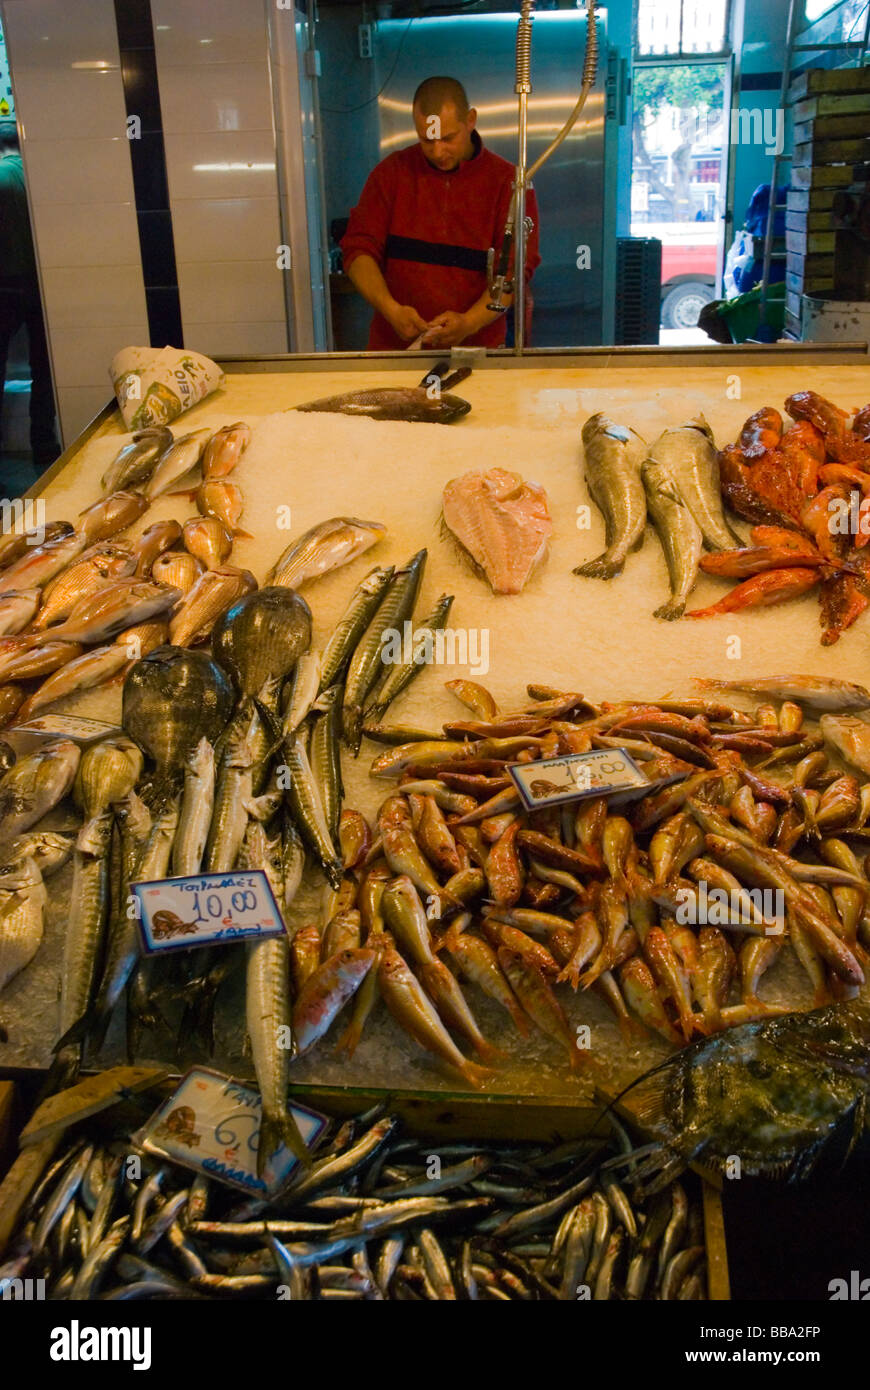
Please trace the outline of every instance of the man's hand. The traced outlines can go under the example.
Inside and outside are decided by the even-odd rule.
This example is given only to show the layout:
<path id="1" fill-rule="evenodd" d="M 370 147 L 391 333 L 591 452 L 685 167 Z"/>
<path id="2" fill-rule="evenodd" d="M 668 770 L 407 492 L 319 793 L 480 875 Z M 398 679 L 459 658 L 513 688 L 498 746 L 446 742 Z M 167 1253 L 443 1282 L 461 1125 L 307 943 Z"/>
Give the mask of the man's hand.
<path id="1" fill-rule="evenodd" d="M 409 343 L 427 329 L 427 324 L 413 306 L 396 304 L 389 311 L 385 310 L 384 315 L 398 336 Z"/>
<path id="2" fill-rule="evenodd" d="M 426 328 L 424 335 L 424 345 L 430 345 L 439 348 L 452 346 L 461 343 L 472 331 L 472 327 L 469 323 L 466 315 L 453 311 L 445 311 L 434 318 Z"/>

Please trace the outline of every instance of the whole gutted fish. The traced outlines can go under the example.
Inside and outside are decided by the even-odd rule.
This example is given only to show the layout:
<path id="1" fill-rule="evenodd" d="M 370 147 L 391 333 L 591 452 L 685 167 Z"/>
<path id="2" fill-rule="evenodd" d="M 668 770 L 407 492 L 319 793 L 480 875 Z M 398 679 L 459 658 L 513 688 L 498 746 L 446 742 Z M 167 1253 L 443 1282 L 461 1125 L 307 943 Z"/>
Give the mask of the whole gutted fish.
<path id="1" fill-rule="evenodd" d="M 296 588 L 350 562 L 369 549 L 386 535 L 386 527 L 380 523 L 365 521 L 349 517 L 336 517 L 317 524 L 288 546 L 276 562 L 268 577 L 268 584 Z"/>
<path id="2" fill-rule="evenodd" d="M 135 574 L 137 578 L 144 579 L 151 577 L 154 563 L 162 555 L 168 551 L 182 539 L 182 527 L 176 520 L 166 520 L 155 523 L 146 529 L 132 547 L 132 552 L 135 563 Z"/>
<path id="3" fill-rule="evenodd" d="M 145 429 L 134 434 L 131 442 L 121 448 L 101 479 L 101 488 L 105 494 L 133 486 L 150 478 L 160 458 L 173 445 L 173 437 L 170 430 L 163 425 Z"/>
<path id="4" fill-rule="evenodd" d="M 671 476 L 666 466 L 651 458 L 643 464 L 642 475 L 649 513 L 658 534 L 664 553 L 671 585 L 671 601 L 655 610 L 654 616 L 670 621 L 680 618 L 685 610 L 688 597 L 696 584 L 703 545 L 702 532 L 689 509 L 675 491 Z"/>
<path id="5" fill-rule="evenodd" d="M 111 543 L 104 543 L 87 552 L 47 586 L 44 592 L 42 608 L 33 628 L 38 631 L 67 619 L 80 601 L 113 586 L 120 580 L 134 574 L 135 562 L 132 552 Z"/>
<path id="6" fill-rule="evenodd" d="M 0 844 L 4 845 L 36 824 L 72 790 L 80 756 L 79 746 L 70 740 L 53 740 L 43 744 L 33 752 L 21 758 L 0 780 Z"/>
<path id="7" fill-rule="evenodd" d="M 368 417 L 381 420 L 443 424 L 450 424 L 466 415 L 471 409 L 470 403 L 450 393 L 441 393 L 433 397 L 425 387 L 401 388 L 392 387 L 357 391 L 318 399 L 294 408 L 304 411 L 315 411 Z"/>
<path id="8" fill-rule="evenodd" d="M 449 482 L 444 489 L 442 503 L 445 524 L 482 571 L 495 594 L 516 594 L 522 591 L 537 566 L 543 562 L 553 528 L 546 493 L 540 485 L 527 482 L 519 474 L 492 467 L 485 472 L 470 472 Z"/>
<path id="9" fill-rule="evenodd" d="M 289 588 L 274 586 L 247 594 L 231 604 L 216 622 L 212 635 L 212 649 L 216 658 L 232 677 L 241 696 L 259 696 L 268 683 L 273 688 L 276 702 L 277 688 L 293 669 L 302 653 L 310 647 L 312 624 L 311 613 L 306 601 Z"/>
<path id="10" fill-rule="evenodd" d="M 216 621 L 239 597 L 256 589 L 256 580 L 250 572 L 228 567 L 208 569 L 181 600 L 170 623 L 170 641 L 176 646 L 189 646 L 206 639 L 210 634 Z"/>
<path id="11" fill-rule="evenodd" d="M 369 572 L 354 591 L 343 615 L 334 629 L 323 651 L 321 663 L 320 689 L 325 690 L 338 681 L 343 675 L 357 645 L 366 630 L 395 571 L 393 566 L 385 568 L 376 567 Z"/>
<path id="12" fill-rule="evenodd" d="M 709 548 L 715 550 L 730 550 L 740 539 L 726 523 L 722 508 L 719 459 L 710 428 L 702 415 L 679 428 L 665 431 L 650 449 L 650 456 L 672 480 L 677 493 L 696 521 Z"/>
<path id="13" fill-rule="evenodd" d="M 152 500 L 169 490 L 172 486 L 186 477 L 198 464 L 211 434 L 210 429 L 199 429 L 186 434 L 174 440 L 165 451 L 151 477 L 146 490 L 148 499 Z"/>
<path id="14" fill-rule="evenodd" d="M 0 637 L 17 635 L 32 621 L 40 606 L 41 594 L 38 588 L 28 590 L 7 592 L 0 596 Z"/>
<path id="15" fill-rule="evenodd" d="M 49 641 L 80 642 L 87 644 L 103 643 L 136 624 L 144 623 L 170 610 L 182 596 L 178 590 L 144 581 L 132 579 L 116 582 L 110 589 L 89 595 L 77 602 L 64 623 L 27 639 L 32 647 Z"/>
<path id="16" fill-rule="evenodd" d="M 184 788 L 178 826 L 172 849 L 172 871 L 174 876 L 190 876 L 200 871 L 212 817 L 215 789 L 215 770 L 214 751 L 209 739 L 202 737 L 188 758 L 185 767 Z"/>
<path id="17" fill-rule="evenodd" d="M 343 710 L 344 737 L 353 752 L 357 752 L 360 746 L 364 705 L 383 672 L 382 652 L 385 637 L 391 632 L 403 634 L 403 623 L 411 618 L 425 567 L 427 552 L 425 548 L 411 558 L 406 565 L 396 572 L 352 656 L 346 677 Z"/>
<path id="18" fill-rule="evenodd" d="M 287 804 L 295 825 L 306 844 L 319 861 L 330 885 L 337 891 L 342 881 L 342 865 L 328 825 L 320 791 L 313 774 L 303 738 L 294 736 L 284 741 L 284 757 L 289 776 L 286 791 Z"/>
<path id="19" fill-rule="evenodd" d="M 826 742 L 851 764 L 870 776 L 870 724 L 856 716 L 840 714 L 824 714 L 820 720 L 820 730 Z"/>
<path id="20" fill-rule="evenodd" d="M 176 588 L 181 591 L 182 595 L 187 595 L 200 576 L 205 572 L 205 567 L 201 561 L 187 551 L 172 551 L 160 555 L 152 563 L 150 576 L 153 582 Z"/>
<path id="21" fill-rule="evenodd" d="M 43 937 L 44 911 L 47 901 L 47 895 L 40 869 L 33 857 L 23 857 L 7 871 L 0 872 L 0 994 L 12 978 L 28 965 L 37 953 Z M 5 1040 L 5 1030 L 0 1022 L 0 1040 Z"/>
<path id="22" fill-rule="evenodd" d="M 43 587 L 86 549 L 90 541 L 78 531 L 58 535 L 38 546 L 27 549 L 25 553 L 0 574 L 0 595 Z"/>
<path id="23" fill-rule="evenodd" d="M 156 790 L 161 792 L 180 783 L 186 761 L 202 737 L 213 743 L 225 727 L 233 709 L 233 691 L 228 677 L 207 654 L 171 646 L 157 649 L 132 667 L 124 683 L 122 721 L 123 729 L 154 761 Z"/>
<path id="24" fill-rule="evenodd" d="M 642 544 L 647 517 L 646 496 L 640 471 L 648 455 L 647 443 L 629 427 L 618 424 L 601 413 L 588 419 L 582 431 L 585 459 L 585 477 L 589 492 L 605 519 L 607 548 L 601 556 L 575 569 L 574 573 L 593 578 L 610 579 L 621 572 L 629 552 Z"/>
<path id="25" fill-rule="evenodd" d="M 211 480 L 223 478 L 235 468 L 241 456 L 250 444 L 252 432 L 249 426 L 242 421 L 222 427 L 212 435 L 205 447 L 202 460 L 202 475 L 205 480 Z"/>
<path id="26" fill-rule="evenodd" d="M 202 483 L 196 494 L 196 506 L 201 515 L 214 517 L 221 522 L 232 535 L 248 537 L 249 533 L 239 530 L 238 524 L 244 509 L 244 495 L 238 485 L 222 480 L 213 480 Z"/>
<path id="27" fill-rule="evenodd" d="M 233 537 L 224 525 L 214 517 L 205 517 L 188 521 L 183 528 L 183 540 L 187 551 L 203 563 L 207 569 L 214 569 L 224 564 L 232 551 Z"/>
<path id="28" fill-rule="evenodd" d="M 725 692 L 738 691 L 759 697 L 794 702 L 821 713 L 836 713 L 841 711 L 870 709 L 870 692 L 860 685 L 829 678 L 799 675 L 783 675 L 766 678 L 749 678 L 744 681 L 729 681 L 695 678 L 694 683 L 698 688 Z"/>
<path id="29" fill-rule="evenodd" d="M 105 540 L 130 526 L 148 509 L 149 500 L 137 491 L 120 490 L 104 498 L 81 513 L 76 533 L 84 538 L 86 545 L 92 545 L 99 541 Z"/>

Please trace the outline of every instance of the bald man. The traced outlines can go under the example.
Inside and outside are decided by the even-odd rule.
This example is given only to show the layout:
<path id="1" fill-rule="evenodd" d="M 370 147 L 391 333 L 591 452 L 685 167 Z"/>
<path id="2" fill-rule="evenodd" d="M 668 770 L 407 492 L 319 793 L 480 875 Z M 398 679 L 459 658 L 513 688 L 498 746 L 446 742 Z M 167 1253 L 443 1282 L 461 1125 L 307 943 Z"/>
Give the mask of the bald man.
<path id="1" fill-rule="evenodd" d="M 512 165 L 485 148 L 476 129 L 477 111 L 470 105 L 463 85 L 451 77 L 434 76 L 421 83 L 414 96 L 413 115 L 418 142 L 385 158 L 370 174 L 341 244 L 345 269 L 354 285 L 375 311 L 368 340 L 369 351 L 403 348 L 424 333 L 424 344 L 440 349 L 461 343 L 491 347 L 504 346 L 508 316 L 489 311 L 486 260 L 489 247 L 500 248 L 510 203 L 514 170 Z M 535 223 L 527 247 L 526 282 L 539 264 L 537 207 L 534 192 L 527 193 L 526 210 Z"/>

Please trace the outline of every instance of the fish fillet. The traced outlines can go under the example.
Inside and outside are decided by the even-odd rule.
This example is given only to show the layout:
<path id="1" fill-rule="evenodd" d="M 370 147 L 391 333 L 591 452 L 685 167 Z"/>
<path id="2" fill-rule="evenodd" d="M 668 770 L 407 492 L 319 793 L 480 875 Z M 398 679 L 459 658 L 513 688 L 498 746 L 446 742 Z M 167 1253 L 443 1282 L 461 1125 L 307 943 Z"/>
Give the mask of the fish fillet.
<path id="1" fill-rule="evenodd" d="M 552 529 L 546 493 L 539 485 L 527 482 L 518 474 L 497 468 L 483 472 L 470 472 L 447 483 L 443 495 L 443 511 L 446 525 L 484 572 L 495 594 L 517 594 L 521 592 L 536 566 L 544 559 Z"/>

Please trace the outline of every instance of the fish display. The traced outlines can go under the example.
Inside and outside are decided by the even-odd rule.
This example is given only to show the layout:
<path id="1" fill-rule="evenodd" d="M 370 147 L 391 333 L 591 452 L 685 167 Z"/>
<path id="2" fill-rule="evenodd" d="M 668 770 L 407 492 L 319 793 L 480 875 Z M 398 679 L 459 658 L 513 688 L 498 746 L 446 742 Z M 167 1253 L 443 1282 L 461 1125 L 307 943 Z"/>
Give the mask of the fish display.
<path id="1" fill-rule="evenodd" d="M 179 484 L 197 468 L 212 434 L 210 430 L 203 428 L 175 438 L 163 453 L 146 487 L 146 495 L 151 502 Z"/>
<path id="2" fill-rule="evenodd" d="M 690 594 L 696 583 L 703 549 L 703 534 L 692 512 L 679 495 L 675 495 L 671 474 L 666 465 L 651 457 L 643 463 L 642 474 L 649 515 L 658 533 L 666 561 L 671 585 L 671 601 L 655 611 L 655 616 L 670 621 L 682 617 Z"/>
<path id="3" fill-rule="evenodd" d="M 122 1181 L 115 1152 L 131 1150 L 130 1131 L 111 1111 L 65 1142 L 24 1205 L 0 1266 L 21 1278 L 45 1278 L 48 1300 L 281 1299 L 308 1301 L 514 1301 L 705 1300 L 708 1296 L 703 1215 L 696 1182 L 678 1180 L 648 1198 L 633 1179 L 632 1166 L 644 1160 L 621 1123 L 613 1122 L 613 1141 L 568 1140 L 560 1145 L 467 1140 L 439 1145 L 445 1164 L 434 1178 L 425 1172 L 432 1141 L 406 1134 L 399 1119 L 376 1112 L 331 1123 L 311 1168 L 298 1168 L 286 1189 L 270 1200 L 245 1200 L 221 1181 L 143 1152 L 139 1176 Z M 136 1113 L 147 1116 L 146 1097 L 133 1097 Z"/>
<path id="4" fill-rule="evenodd" d="M 426 387 L 388 387 L 349 392 L 339 395 L 322 398 L 294 407 L 302 411 L 337 413 L 354 416 L 364 416 L 377 420 L 440 424 L 451 424 L 467 415 L 471 409 L 470 403 L 449 392 L 431 393 Z"/>
<path id="5" fill-rule="evenodd" d="M 150 479 L 162 456 L 173 444 L 173 437 L 170 430 L 163 425 L 145 429 L 134 434 L 131 441 L 120 449 L 102 477 L 101 486 L 105 495 L 127 488 L 131 488 Z"/>
<path id="6" fill-rule="evenodd" d="M 252 432 L 249 426 L 242 421 L 222 427 L 215 432 L 208 441 L 202 455 L 202 475 L 205 483 L 225 478 L 237 465 L 242 455 L 249 446 L 252 436 Z"/>
<path id="7" fill-rule="evenodd" d="M 678 428 L 665 431 L 650 449 L 649 456 L 659 467 L 660 473 L 668 476 L 683 505 L 688 509 L 702 533 L 705 545 L 713 551 L 730 549 L 739 538 L 726 522 L 722 504 L 719 459 L 710 427 L 702 415 Z"/>
<path id="8" fill-rule="evenodd" d="M 450 481 L 444 488 L 442 506 L 445 525 L 478 569 L 482 571 L 495 594 L 516 594 L 522 592 L 534 571 L 544 560 L 553 527 L 545 491 L 537 484 L 528 482 L 518 474 L 497 467 L 483 472 L 471 472 Z"/>

